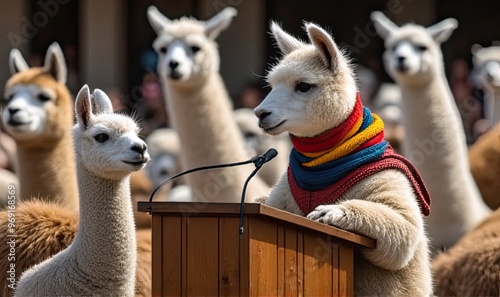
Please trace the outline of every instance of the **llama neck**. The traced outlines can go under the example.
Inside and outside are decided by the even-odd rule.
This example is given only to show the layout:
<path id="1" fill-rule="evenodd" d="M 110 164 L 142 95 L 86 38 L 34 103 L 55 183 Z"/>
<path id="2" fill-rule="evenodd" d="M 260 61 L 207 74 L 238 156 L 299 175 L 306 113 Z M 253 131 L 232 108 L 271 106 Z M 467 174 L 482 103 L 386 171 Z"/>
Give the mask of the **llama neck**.
<path id="1" fill-rule="evenodd" d="M 23 199 L 41 198 L 45 200 L 57 202 L 71 209 L 78 210 L 78 190 L 76 177 L 75 158 L 72 141 L 68 131 L 67 137 L 63 137 L 59 142 L 46 147 L 34 146 L 29 146 L 22 144 L 18 144 L 18 157 L 19 175 L 21 182 L 21 187 L 20 191 Z"/>
<path id="2" fill-rule="evenodd" d="M 497 88 L 493 90 L 487 90 L 485 94 L 485 102 L 486 118 L 489 122 L 491 126 L 493 126 L 500 122 L 500 89 Z"/>
<path id="3" fill-rule="evenodd" d="M 182 160 L 184 167 L 188 169 L 205 165 L 235 162 L 245 160 L 249 158 L 245 150 L 243 140 L 232 113 L 232 106 L 221 77 L 218 73 L 213 73 L 208 77 L 206 82 L 195 88 L 179 88 L 164 80 L 163 84 L 165 91 L 170 120 L 173 126 L 177 131 L 183 148 Z M 240 167 L 214 172 L 188 175 L 187 179 L 195 194 L 202 193 L 206 199 L 216 200 L 238 201 L 240 196 L 243 182 L 250 173 L 250 169 Z M 267 188 L 261 180 L 255 177 L 249 190 L 248 197 L 267 194 Z M 213 198 L 209 198 L 211 190 L 206 190 L 207 185 L 216 188 L 217 194 L 213 193 Z M 252 192 L 258 188 L 262 189 L 257 193 Z"/>
<path id="4" fill-rule="evenodd" d="M 87 170 L 82 164 L 78 163 L 77 168 L 80 198 L 80 208 L 79 227 L 72 245 L 75 252 L 73 255 L 76 259 L 79 268 L 86 273 L 91 274 L 93 279 L 107 280 L 113 277 L 126 278 L 135 272 L 136 252 L 135 228 L 131 201 L 129 176 L 119 181 L 104 179 L 96 176 Z M 117 275 L 117 271 L 123 272 Z"/>
<path id="5" fill-rule="evenodd" d="M 448 234 L 432 234 L 434 226 L 443 226 L 442 232 L 449 232 L 447 224 L 456 223 L 461 232 L 471 227 L 486 213 L 487 209 L 471 176 L 468 162 L 466 142 L 458 110 L 443 75 L 434 78 L 430 84 L 423 88 L 408 88 L 402 87 L 403 103 L 403 109 L 405 121 L 405 140 L 404 144 L 405 154 L 416 166 L 425 181 L 433 199 L 431 215 L 428 219 L 433 226 L 429 231 L 432 238 L 446 237 Z M 433 220 L 442 222 L 432 223 Z"/>

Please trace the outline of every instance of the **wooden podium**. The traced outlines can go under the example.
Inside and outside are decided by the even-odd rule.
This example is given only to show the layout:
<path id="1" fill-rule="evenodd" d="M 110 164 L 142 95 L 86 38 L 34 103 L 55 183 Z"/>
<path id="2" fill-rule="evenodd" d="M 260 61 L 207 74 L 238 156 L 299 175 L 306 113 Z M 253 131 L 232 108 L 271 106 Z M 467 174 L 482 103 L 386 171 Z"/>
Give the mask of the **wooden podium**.
<path id="1" fill-rule="evenodd" d="M 137 210 L 152 213 L 152 284 L 153 296 L 354 296 L 353 271 L 354 248 L 360 246 L 371 248 L 375 247 L 374 240 L 260 204 L 248 203 L 244 205 L 244 232 L 240 239 L 239 230 L 239 203 L 215 203 L 139 202 Z"/>

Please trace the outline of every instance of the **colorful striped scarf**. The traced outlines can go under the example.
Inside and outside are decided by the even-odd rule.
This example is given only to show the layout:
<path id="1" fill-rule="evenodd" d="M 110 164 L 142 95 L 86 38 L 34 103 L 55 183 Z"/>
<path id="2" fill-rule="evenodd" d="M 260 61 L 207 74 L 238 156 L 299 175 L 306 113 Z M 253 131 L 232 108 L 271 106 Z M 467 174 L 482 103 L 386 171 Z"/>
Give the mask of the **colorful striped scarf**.
<path id="1" fill-rule="evenodd" d="M 423 214 L 428 214 L 430 202 L 430 197 L 420 176 L 417 171 L 409 161 L 394 153 L 392 149 L 384 139 L 384 125 L 381 119 L 364 107 L 358 93 L 355 106 L 350 116 L 342 124 L 315 137 L 308 138 L 289 135 L 294 147 L 290 156 L 290 165 L 288 171 L 288 179 L 294 198 L 304 214 L 310 213 L 318 205 L 331 203 L 348 190 L 345 185 L 354 186 L 350 181 L 359 181 L 366 176 L 388 168 L 399 169 L 403 171 L 412 182 L 415 191 L 421 203 Z M 351 178 L 346 180 L 346 176 Z"/>

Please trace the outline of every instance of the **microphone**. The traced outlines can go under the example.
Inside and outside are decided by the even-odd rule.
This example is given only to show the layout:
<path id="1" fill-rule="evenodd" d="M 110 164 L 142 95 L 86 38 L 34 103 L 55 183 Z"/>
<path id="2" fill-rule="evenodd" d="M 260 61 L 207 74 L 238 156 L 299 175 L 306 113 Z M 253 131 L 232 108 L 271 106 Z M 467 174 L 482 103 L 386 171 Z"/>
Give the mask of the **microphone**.
<path id="1" fill-rule="evenodd" d="M 255 166 L 262 166 L 263 164 L 268 162 L 277 156 L 278 152 L 273 148 L 272 148 L 262 155 L 260 155 L 256 156 L 251 159 Z"/>
<path id="2" fill-rule="evenodd" d="M 171 181 L 177 178 L 187 174 L 199 171 L 213 169 L 238 166 L 252 163 L 256 166 L 256 170 L 254 170 L 245 183 L 243 191 L 247 190 L 246 189 L 246 185 L 248 182 L 262 166 L 264 164 L 274 158 L 278 153 L 274 148 L 272 148 L 262 155 L 255 156 L 249 160 L 240 162 L 221 164 L 212 165 L 193 168 L 180 173 L 169 178 L 162 182 L 151 194 L 149 199 L 149 203 L 152 202 L 155 194 L 162 186 Z M 242 201 L 244 201 L 244 197 L 245 191 L 242 193 Z"/>

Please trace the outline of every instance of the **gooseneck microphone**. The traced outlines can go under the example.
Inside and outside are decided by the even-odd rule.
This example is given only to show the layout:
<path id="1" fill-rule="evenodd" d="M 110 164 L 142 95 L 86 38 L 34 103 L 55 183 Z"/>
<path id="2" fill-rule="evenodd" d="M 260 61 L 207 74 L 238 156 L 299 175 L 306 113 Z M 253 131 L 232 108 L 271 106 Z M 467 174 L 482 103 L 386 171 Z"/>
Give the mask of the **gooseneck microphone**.
<path id="1" fill-rule="evenodd" d="M 149 200 L 150 204 L 152 202 L 155 194 L 162 186 L 171 181 L 181 176 L 191 173 L 204 170 L 214 169 L 221 168 L 238 166 L 253 163 L 256 167 L 250 175 L 246 180 L 243 187 L 241 196 L 240 209 L 240 223 L 239 227 L 240 237 L 243 233 L 243 212 L 246 190 L 248 184 L 250 180 L 258 171 L 264 164 L 270 161 L 277 156 L 278 152 L 273 148 L 272 148 L 262 155 L 258 155 L 246 161 L 232 163 L 212 165 L 193 168 L 189 170 L 182 172 L 167 179 L 160 184 L 151 194 Z"/>

